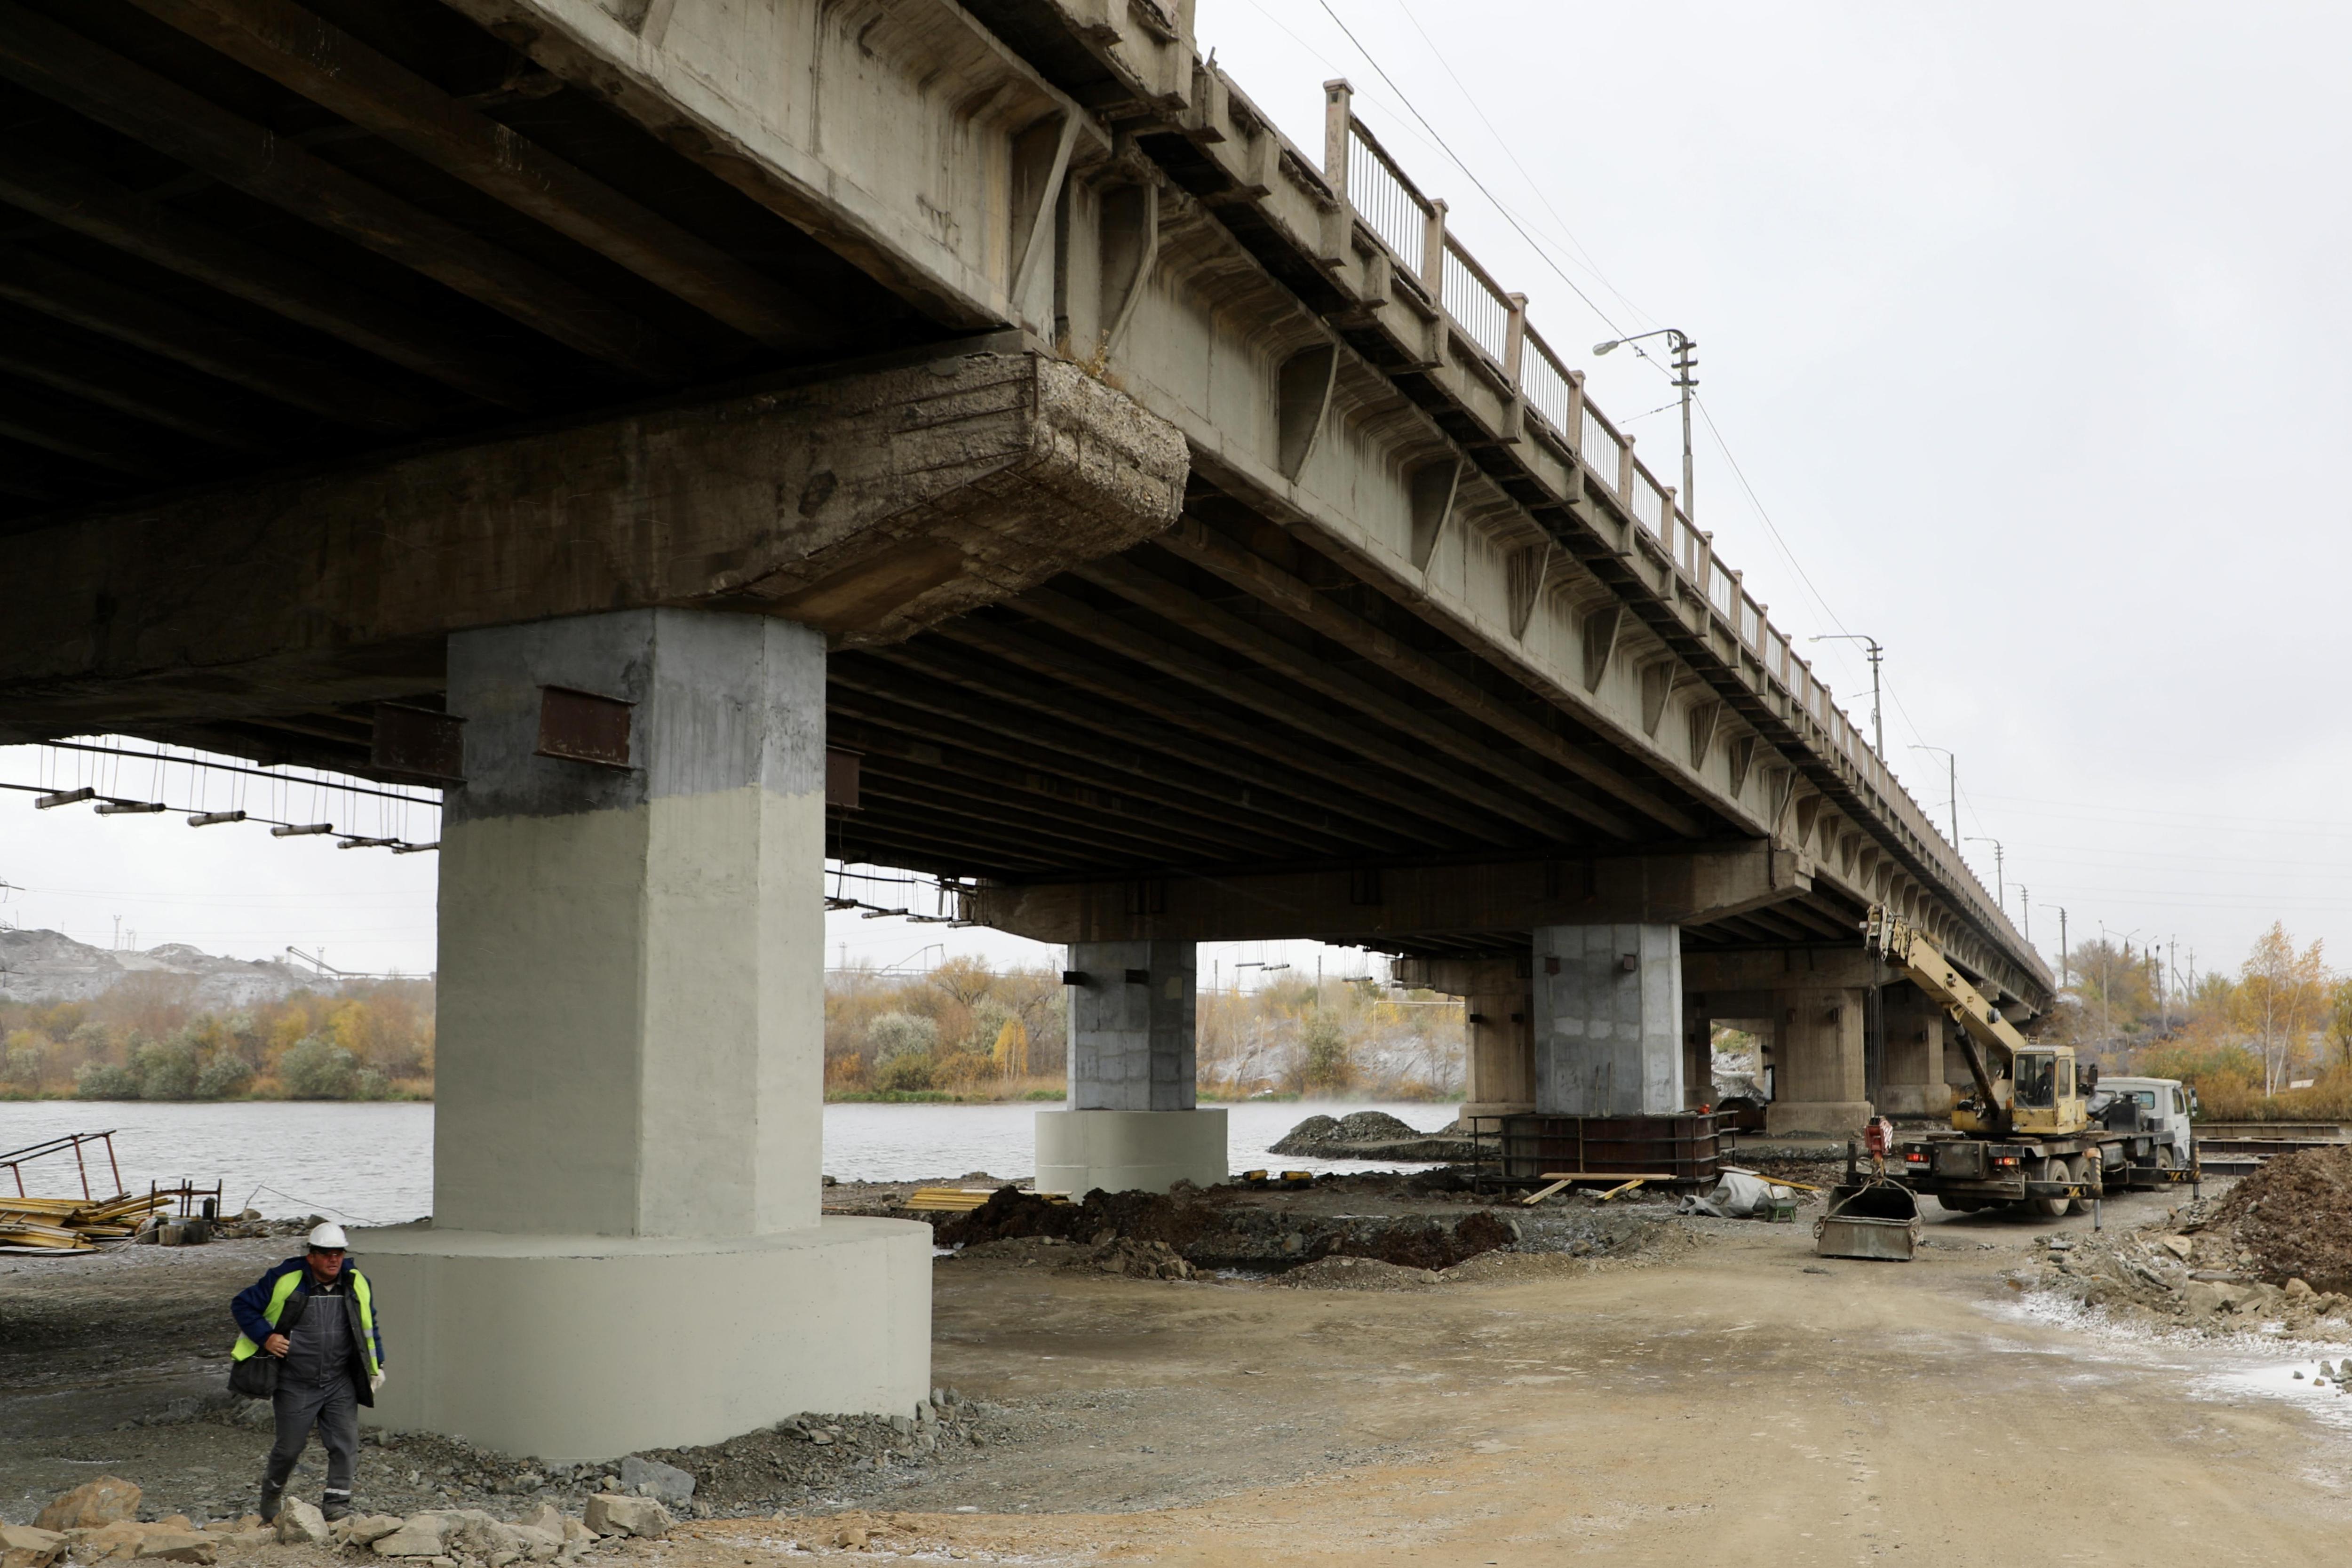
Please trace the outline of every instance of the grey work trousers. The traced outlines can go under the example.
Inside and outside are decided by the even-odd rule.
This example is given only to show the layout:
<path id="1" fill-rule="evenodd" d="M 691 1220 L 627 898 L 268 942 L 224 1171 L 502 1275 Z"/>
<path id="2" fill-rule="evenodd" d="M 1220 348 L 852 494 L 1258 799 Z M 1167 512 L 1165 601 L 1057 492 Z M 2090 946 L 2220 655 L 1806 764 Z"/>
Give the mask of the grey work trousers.
<path id="1" fill-rule="evenodd" d="M 352 1497 L 359 1438 L 355 1390 L 349 1377 L 339 1375 L 323 1384 L 297 1385 L 281 1381 L 274 1397 L 276 1436 L 265 1471 L 265 1487 L 274 1492 L 283 1489 L 302 1453 L 314 1425 L 328 1456 L 324 1499 L 328 1503 L 348 1505 Z"/>

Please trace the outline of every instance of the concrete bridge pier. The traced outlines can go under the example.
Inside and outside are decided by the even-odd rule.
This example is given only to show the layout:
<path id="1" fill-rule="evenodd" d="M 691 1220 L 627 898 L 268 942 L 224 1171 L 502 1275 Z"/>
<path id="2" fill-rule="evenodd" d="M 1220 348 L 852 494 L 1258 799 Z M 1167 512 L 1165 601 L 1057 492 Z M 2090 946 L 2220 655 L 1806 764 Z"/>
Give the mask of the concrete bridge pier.
<path id="1" fill-rule="evenodd" d="M 1963 1082 L 1969 1076 L 1958 1052 L 1945 1052 L 1947 1016 L 1913 984 L 1887 986 L 1883 994 L 1882 1014 L 1885 1040 L 1885 1066 L 1878 1107 L 1891 1117 L 1948 1117 L 1958 1097 L 1948 1077 L 1948 1068 L 1957 1065 Z"/>
<path id="2" fill-rule="evenodd" d="M 363 1232 L 353 1243 L 382 1299 L 393 1349 L 375 1418 L 557 1461 L 719 1440 L 801 1410 L 905 1412 L 929 1387 L 929 1231 L 916 1223 L 820 1217 L 825 641 L 812 628 L 758 616 L 653 608 L 578 616 L 450 637 L 446 709 L 464 720 L 465 786 L 447 792 L 441 857 L 435 1215 L 429 1225 Z"/>
<path id="3" fill-rule="evenodd" d="M 1534 1100 L 1538 1114 L 1588 1116 L 1671 1115 L 1685 1110 L 1683 986 L 1679 928 L 1666 923 L 1538 926 L 1533 932 Z"/>
<path id="4" fill-rule="evenodd" d="M 1774 1099 L 1766 1110 L 1768 1135 L 1810 1131 L 1841 1134 L 1858 1130 L 1872 1118 L 1874 1109 L 1867 1094 L 1864 1024 L 1867 993 L 1860 986 L 1811 985 L 1775 992 L 1773 1059 L 1776 1068 Z"/>
<path id="5" fill-rule="evenodd" d="M 1196 1099 L 1196 952 L 1191 941 L 1139 940 L 1072 943 L 1069 950 L 1068 1109 L 1036 1113 L 1036 1189 L 1078 1195 L 1092 1190 L 1167 1192 L 1179 1179 L 1207 1186 L 1228 1178 L 1226 1114 L 1222 1109 L 1200 1110 Z"/>

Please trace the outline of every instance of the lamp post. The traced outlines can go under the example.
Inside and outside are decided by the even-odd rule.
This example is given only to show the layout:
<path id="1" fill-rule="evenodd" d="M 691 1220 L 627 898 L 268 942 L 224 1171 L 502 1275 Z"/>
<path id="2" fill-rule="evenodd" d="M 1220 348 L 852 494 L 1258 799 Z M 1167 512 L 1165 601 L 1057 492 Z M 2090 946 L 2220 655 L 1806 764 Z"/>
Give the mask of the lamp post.
<path id="1" fill-rule="evenodd" d="M 1951 842 L 1957 853 L 1961 839 L 1957 826 L 1957 773 L 1956 756 L 1949 750 L 1936 746 L 1915 743 L 1909 748 L 1939 752 L 1947 757 L 1948 791 L 1948 805 L 1951 834 Z"/>
<path id="2" fill-rule="evenodd" d="M 1997 884 L 1997 897 L 2005 914 L 2005 887 L 2004 847 L 1999 839 L 1987 836 L 1970 836 L 1967 842 L 1989 842 L 1994 845 L 1996 855 Z"/>
<path id="3" fill-rule="evenodd" d="M 1618 347 L 1662 335 L 1667 337 L 1675 357 L 1672 365 L 1676 376 L 1671 384 L 1679 390 L 1682 429 L 1682 489 L 1679 500 L 1686 516 L 1695 516 L 1692 415 L 1692 394 L 1697 384 L 1694 373 L 1696 362 L 1691 355 L 1696 344 L 1677 328 L 1664 328 L 1596 343 L 1592 351 L 1596 356 L 1606 355 Z"/>
<path id="4" fill-rule="evenodd" d="M 1857 640 L 1864 642 L 1872 675 L 1874 734 L 1876 752 L 1883 763 L 1885 755 L 1883 723 L 1881 706 L 1881 666 L 1884 649 L 1874 637 L 1860 634 L 1822 634 L 1809 637 L 1810 643 L 1823 640 Z"/>

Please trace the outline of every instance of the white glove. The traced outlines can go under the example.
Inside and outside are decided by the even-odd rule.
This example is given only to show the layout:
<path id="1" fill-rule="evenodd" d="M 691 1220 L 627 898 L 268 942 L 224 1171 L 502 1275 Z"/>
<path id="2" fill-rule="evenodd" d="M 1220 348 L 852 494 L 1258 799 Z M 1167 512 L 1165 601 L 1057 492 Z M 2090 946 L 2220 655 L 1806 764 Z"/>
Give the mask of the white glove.
<path id="1" fill-rule="evenodd" d="M 387 1373 L 380 1369 L 370 1377 L 370 1389 L 372 1395 L 380 1391 L 385 1382 Z"/>

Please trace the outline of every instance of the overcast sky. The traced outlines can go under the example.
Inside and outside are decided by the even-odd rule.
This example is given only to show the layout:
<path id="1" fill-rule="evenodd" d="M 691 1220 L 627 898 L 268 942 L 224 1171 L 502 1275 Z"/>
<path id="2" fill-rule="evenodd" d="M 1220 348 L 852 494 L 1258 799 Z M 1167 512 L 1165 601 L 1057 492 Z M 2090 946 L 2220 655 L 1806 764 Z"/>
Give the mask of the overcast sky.
<path id="1" fill-rule="evenodd" d="M 2341 452 L 2347 418 L 2346 256 L 2352 231 L 2341 63 L 2352 55 L 2352 14 L 2329 6 L 1594 5 L 1345 0 L 1350 40 L 1318 0 L 1200 0 L 1201 40 L 1310 155 L 1320 153 L 1322 80 L 1348 76 L 1360 113 L 1427 191 L 1450 202 L 1454 232 L 1512 289 L 1663 476 L 1675 468 L 1678 429 L 1661 373 L 1593 341 L 1670 324 L 1699 340 L 1701 397 L 1729 453 L 1701 426 L 1696 516 L 1790 634 L 1863 632 L 1886 645 L 1888 760 L 1941 820 L 1945 748 L 1958 754 L 1961 833 L 2003 840 L 2012 919 L 2030 889 L 2036 944 L 2054 953 L 2060 905 L 2077 941 L 2106 927 L 2192 948 L 2200 966 L 2231 968 L 2273 919 L 2352 965 L 2352 834 L 2334 809 L 2351 758 L 2340 686 L 2352 570 Z M 0 799 L 0 918 L 108 942 L 117 912 L 143 945 L 178 939 L 249 955 L 322 942 L 339 967 L 431 967 L 434 858 L 72 809 L 34 815 L 19 796 Z M 981 933 L 835 916 L 827 958 L 913 959 L 928 942 L 1050 961 L 1045 951 Z M 1857 724 L 1869 725 L 1868 671 L 1848 643 L 1810 648 Z M 0 749 L 0 781 L 33 782 L 37 754 Z M 1992 845 L 1969 842 L 1969 858 L 1993 881 Z"/>

